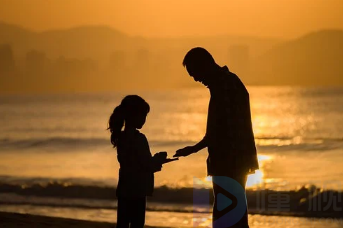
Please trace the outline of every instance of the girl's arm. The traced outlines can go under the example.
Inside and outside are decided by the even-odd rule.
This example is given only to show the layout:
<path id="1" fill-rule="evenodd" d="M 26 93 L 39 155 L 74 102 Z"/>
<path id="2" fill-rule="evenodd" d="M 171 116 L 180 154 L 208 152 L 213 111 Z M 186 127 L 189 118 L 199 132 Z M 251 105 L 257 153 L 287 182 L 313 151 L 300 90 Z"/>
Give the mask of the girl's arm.
<path id="1" fill-rule="evenodd" d="M 140 134 L 139 146 L 142 151 L 141 155 L 139 158 L 139 163 L 141 168 L 146 171 L 151 172 L 156 172 L 161 171 L 162 167 L 162 161 L 161 163 L 160 159 L 156 159 L 156 158 L 151 156 L 150 148 L 147 140 L 144 134 Z"/>

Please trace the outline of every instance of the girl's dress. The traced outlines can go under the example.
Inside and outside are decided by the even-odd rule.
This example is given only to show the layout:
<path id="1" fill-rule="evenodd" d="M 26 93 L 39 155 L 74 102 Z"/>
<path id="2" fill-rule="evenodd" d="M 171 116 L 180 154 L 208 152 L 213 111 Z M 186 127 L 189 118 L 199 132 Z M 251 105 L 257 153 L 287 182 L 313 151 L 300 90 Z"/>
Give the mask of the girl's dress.
<path id="1" fill-rule="evenodd" d="M 131 224 L 130 228 L 139 227 L 144 227 L 145 220 L 146 200 L 146 196 L 151 196 L 154 188 L 154 172 L 161 171 L 161 166 L 151 154 L 148 142 L 144 134 L 141 133 L 137 130 L 130 132 L 122 131 L 118 140 L 117 151 L 117 157 L 120 164 L 119 175 L 119 179 L 116 194 L 118 199 L 117 222 L 117 228 L 127 227 Z"/>

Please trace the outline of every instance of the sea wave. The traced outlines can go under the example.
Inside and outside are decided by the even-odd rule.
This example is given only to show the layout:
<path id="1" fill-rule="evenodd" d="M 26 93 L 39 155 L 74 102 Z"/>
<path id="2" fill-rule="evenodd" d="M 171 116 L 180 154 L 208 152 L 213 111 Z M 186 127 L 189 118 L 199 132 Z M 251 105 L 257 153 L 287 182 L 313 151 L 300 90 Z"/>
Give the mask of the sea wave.
<path id="1" fill-rule="evenodd" d="M 110 145 L 108 140 L 100 138 L 75 138 L 59 137 L 56 137 L 52 138 L 44 138 L 22 139 L 10 139 L 8 138 L 0 139 L 0 147 L 3 148 L 10 148 L 25 149 L 45 147 L 58 147 L 65 146 L 63 147 L 81 146 L 102 145 L 106 144 Z"/>
<path id="2" fill-rule="evenodd" d="M 100 186 L 75 184 L 68 182 L 56 181 L 52 181 L 44 183 L 33 183 L 29 185 L 24 183 L 7 183 L 1 177 L 0 186 L 0 204 L 23 204 L 47 206 L 93 208 L 116 209 L 116 198 L 115 194 L 116 190 L 115 186 Z M 305 186 L 299 189 L 288 191 L 279 191 L 264 189 L 247 190 L 246 194 L 249 208 L 256 213 L 279 212 L 301 213 L 309 215 L 314 215 L 321 211 L 330 217 L 342 217 L 342 210 L 343 206 L 342 201 L 343 193 L 337 191 L 320 189 L 314 186 Z M 165 186 L 159 186 L 154 191 L 154 196 L 149 199 L 150 205 L 148 209 L 158 211 L 191 212 L 210 212 L 213 201 L 212 190 L 204 188 L 197 189 L 191 188 L 172 188 Z"/>
<path id="3" fill-rule="evenodd" d="M 103 138 L 83 138 L 54 137 L 50 138 L 15 139 L 5 138 L 0 139 L 0 147 L 1 151 L 5 151 L 6 149 L 11 150 L 25 151 L 25 149 L 37 149 L 50 147 L 53 148 L 67 148 L 71 149 L 82 148 L 105 147 L 111 147 L 109 139 Z M 268 151 L 278 150 L 285 151 L 295 150 L 308 151 L 315 151 L 332 150 L 342 148 L 343 144 L 343 138 L 311 138 L 289 137 L 256 137 L 256 144 L 259 150 Z M 150 146 L 169 147 L 178 147 L 184 145 L 190 145 L 196 143 L 195 141 L 164 141 L 152 140 L 150 142 Z"/>

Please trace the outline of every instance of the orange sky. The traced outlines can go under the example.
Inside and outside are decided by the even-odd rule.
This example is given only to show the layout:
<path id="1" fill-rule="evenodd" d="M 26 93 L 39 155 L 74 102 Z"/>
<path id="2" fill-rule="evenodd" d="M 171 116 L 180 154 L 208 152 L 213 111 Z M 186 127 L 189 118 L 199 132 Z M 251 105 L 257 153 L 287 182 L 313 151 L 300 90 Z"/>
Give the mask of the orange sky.
<path id="1" fill-rule="evenodd" d="M 28 28 L 40 31 L 55 28 L 65 28 L 90 24 L 94 25 L 103 24 L 111 26 L 131 35 L 154 36 L 212 35 L 225 34 L 238 34 L 264 36 L 291 37 L 299 36 L 308 32 L 325 28 L 336 28 L 343 29 L 343 0 L 0 0 L 0 21 L 18 24 Z"/>

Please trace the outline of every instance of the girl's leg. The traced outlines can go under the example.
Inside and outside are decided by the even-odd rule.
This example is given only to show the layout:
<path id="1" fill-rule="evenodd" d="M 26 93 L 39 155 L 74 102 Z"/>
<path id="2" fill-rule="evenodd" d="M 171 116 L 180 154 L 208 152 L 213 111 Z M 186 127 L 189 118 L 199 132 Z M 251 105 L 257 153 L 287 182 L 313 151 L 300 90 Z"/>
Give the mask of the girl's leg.
<path id="1" fill-rule="evenodd" d="M 121 197 L 118 197 L 117 216 L 117 228 L 129 228 L 130 218 L 129 220 L 130 210 L 130 206 L 131 206 L 129 201 L 130 201 L 129 199 Z"/>
<path id="2" fill-rule="evenodd" d="M 131 224 L 130 228 L 143 228 L 145 223 L 146 202 L 146 197 L 139 197 L 141 198 L 136 198 L 133 202 L 131 206 L 132 206 L 131 215 L 132 216 L 130 220 L 131 220 Z"/>

